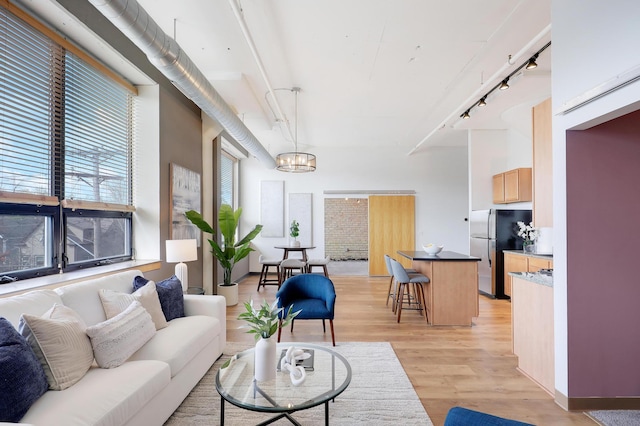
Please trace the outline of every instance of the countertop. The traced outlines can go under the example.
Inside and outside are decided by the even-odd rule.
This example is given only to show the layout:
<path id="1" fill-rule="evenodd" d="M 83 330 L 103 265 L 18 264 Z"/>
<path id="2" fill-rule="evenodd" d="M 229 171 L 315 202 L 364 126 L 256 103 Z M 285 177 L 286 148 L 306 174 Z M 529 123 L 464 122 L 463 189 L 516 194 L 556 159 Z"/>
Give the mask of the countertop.
<path id="1" fill-rule="evenodd" d="M 506 253 L 519 255 L 524 256 L 540 258 L 549 260 L 553 260 L 553 255 L 544 254 L 530 253 L 526 253 L 522 250 L 505 250 L 502 252 Z"/>
<path id="2" fill-rule="evenodd" d="M 553 276 L 540 273 L 541 272 L 509 272 L 509 275 L 513 277 L 518 278 L 538 284 L 543 285 L 550 287 L 553 287 Z"/>
<path id="3" fill-rule="evenodd" d="M 480 258 L 454 252 L 450 251 L 443 251 L 436 255 L 430 255 L 423 251 L 398 251 L 397 253 L 402 256 L 411 260 L 439 261 L 480 261 Z"/>

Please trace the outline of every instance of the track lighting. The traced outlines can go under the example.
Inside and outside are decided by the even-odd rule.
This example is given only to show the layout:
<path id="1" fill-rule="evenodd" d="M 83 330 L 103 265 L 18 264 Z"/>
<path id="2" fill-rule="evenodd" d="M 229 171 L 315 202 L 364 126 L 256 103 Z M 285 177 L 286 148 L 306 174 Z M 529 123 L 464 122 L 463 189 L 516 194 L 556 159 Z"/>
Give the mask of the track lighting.
<path id="1" fill-rule="evenodd" d="M 494 86 L 486 93 L 474 104 L 469 107 L 464 113 L 460 115 L 460 118 L 465 119 L 470 118 L 470 112 L 475 107 L 482 107 L 486 106 L 486 98 L 492 93 L 497 90 L 501 91 L 506 90 L 510 87 L 508 83 L 510 78 L 523 69 L 532 69 L 537 67 L 536 61 L 540 53 L 541 53 L 551 45 L 550 41 L 539 50 L 525 62 L 515 69 L 499 83 Z M 511 65 L 511 54 L 509 57 L 509 62 Z"/>

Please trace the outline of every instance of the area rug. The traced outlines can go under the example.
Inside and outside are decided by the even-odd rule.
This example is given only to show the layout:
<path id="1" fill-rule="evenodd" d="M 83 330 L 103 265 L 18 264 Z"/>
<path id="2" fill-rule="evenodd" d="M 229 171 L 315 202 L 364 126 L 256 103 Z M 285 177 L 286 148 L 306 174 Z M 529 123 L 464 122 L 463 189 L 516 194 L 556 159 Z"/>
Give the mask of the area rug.
<path id="1" fill-rule="evenodd" d="M 634 410 L 600 410 L 598 411 L 591 411 L 586 414 L 602 426 L 635 426 L 640 425 L 640 411 Z"/>
<path id="2" fill-rule="evenodd" d="M 334 350 L 344 356 L 350 363 L 352 370 L 352 380 L 347 389 L 330 404 L 330 425 L 433 425 L 390 344 L 385 342 L 366 343 L 362 342 L 338 343 Z M 216 425 L 220 424 L 220 397 L 215 388 L 215 376 L 219 368 L 231 355 L 247 348 L 249 345 L 228 342 L 224 355 L 217 361 L 165 424 L 167 426 Z M 269 419 L 274 415 L 243 410 L 230 404 L 225 404 L 225 425 L 254 425 Z M 313 408 L 294 413 L 293 417 L 303 425 L 315 425 L 324 424 L 324 404 Z M 291 425 L 288 420 L 282 419 L 272 424 L 277 425 Z"/>

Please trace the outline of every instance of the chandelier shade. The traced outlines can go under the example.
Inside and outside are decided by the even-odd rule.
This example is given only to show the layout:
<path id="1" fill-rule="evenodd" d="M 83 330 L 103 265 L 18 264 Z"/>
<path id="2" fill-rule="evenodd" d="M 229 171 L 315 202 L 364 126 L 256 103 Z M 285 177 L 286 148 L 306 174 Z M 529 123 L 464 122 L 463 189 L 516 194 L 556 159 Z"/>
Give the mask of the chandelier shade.
<path id="1" fill-rule="evenodd" d="M 276 155 L 276 168 L 280 171 L 297 173 L 312 172 L 316 170 L 316 156 L 313 154 L 301 152 L 287 152 Z"/>

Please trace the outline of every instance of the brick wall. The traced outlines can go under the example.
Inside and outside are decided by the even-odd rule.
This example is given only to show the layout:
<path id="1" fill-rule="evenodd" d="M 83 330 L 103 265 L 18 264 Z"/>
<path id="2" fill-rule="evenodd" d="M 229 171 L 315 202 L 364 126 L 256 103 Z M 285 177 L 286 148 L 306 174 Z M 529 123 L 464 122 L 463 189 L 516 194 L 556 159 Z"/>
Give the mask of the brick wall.
<path id="1" fill-rule="evenodd" d="M 368 260 L 368 200 L 364 198 L 326 198 L 324 207 L 325 213 L 325 253 L 333 260 Z"/>

